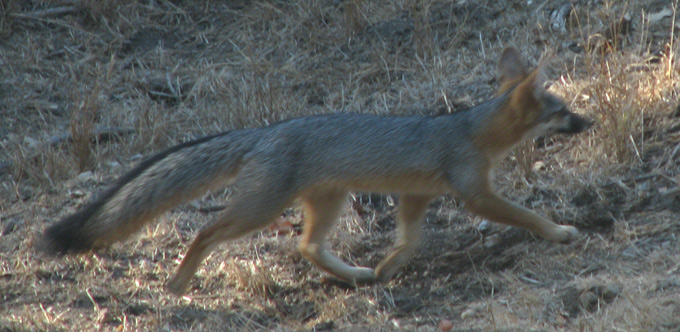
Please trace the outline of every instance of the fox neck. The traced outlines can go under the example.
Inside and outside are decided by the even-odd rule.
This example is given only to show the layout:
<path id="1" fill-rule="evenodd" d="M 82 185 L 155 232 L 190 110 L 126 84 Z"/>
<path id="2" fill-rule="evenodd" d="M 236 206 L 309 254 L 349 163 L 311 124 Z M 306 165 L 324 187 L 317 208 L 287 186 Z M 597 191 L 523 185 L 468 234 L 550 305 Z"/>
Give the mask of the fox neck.
<path id="1" fill-rule="evenodd" d="M 532 138 L 536 122 L 540 112 L 536 112 L 542 107 L 534 95 L 533 79 L 526 79 L 511 90 L 497 98 L 505 99 L 498 110 L 491 114 L 489 121 L 475 138 L 475 143 L 478 148 L 485 153 L 490 160 L 495 164 L 505 157 L 513 147 L 526 140 Z"/>

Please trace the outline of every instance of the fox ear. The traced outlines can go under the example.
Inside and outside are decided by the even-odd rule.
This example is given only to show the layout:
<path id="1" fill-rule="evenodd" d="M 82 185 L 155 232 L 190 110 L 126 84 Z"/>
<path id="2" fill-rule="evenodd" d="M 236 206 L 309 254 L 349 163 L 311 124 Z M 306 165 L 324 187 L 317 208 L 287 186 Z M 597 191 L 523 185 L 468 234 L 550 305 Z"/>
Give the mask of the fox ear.
<path id="1" fill-rule="evenodd" d="M 523 58 L 517 49 L 513 47 L 509 47 L 504 49 L 499 60 L 498 69 L 499 80 L 502 86 L 503 85 L 510 82 L 516 82 L 522 80 L 527 77 L 527 70 Z"/>
<path id="2" fill-rule="evenodd" d="M 548 75 L 546 71 L 547 63 L 553 55 L 549 53 L 541 59 L 537 67 L 529 75 L 528 79 L 532 80 L 531 86 L 532 85 L 534 89 L 534 95 L 538 97 L 544 93 L 548 87 L 547 85 L 548 81 Z"/>

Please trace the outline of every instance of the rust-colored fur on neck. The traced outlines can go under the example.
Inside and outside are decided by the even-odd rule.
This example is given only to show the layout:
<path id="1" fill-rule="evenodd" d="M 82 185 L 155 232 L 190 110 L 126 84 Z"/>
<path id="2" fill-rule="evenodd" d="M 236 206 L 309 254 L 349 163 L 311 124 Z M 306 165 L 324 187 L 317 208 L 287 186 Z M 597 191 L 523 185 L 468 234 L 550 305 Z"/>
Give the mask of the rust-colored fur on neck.
<path id="1" fill-rule="evenodd" d="M 510 89 L 507 99 L 499 111 L 498 115 L 493 117 L 493 119 L 476 138 L 475 143 L 482 150 L 487 152 L 491 160 L 498 160 L 511 148 L 522 141 L 532 128 L 536 120 L 540 113 L 535 111 L 540 109 L 541 106 L 535 95 L 538 90 L 539 68 L 524 77 L 511 77 L 501 83 L 501 90 L 506 92 Z"/>

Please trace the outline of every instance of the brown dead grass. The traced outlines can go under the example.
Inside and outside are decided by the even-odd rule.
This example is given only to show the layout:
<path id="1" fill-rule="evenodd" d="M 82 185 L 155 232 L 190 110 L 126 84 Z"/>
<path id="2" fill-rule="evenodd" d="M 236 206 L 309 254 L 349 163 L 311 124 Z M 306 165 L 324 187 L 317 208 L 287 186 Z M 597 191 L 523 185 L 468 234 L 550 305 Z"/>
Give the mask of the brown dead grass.
<path id="1" fill-rule="evenodd" d="M 673 13 L 678 1 L 634 1 L 576 5 L 562 26 L 550 20 L 550 13 L 564 4 L 557 1 L 445 1 L 423 0 L 385 1 L 275 1 L 179 2 L 89 1 L 34 2 L 12 0 L 0 2 L 0 238 L 0 331 L 83 330 L 243 330 L 433 331 L 442 318 L 453 321 L 456 330 L 666 331 L 679 329 L 680 255 L 678 248 L 680 201 L 680 115 L 678 107 L 677 21 Z M 188 297 L 175 298 L 163 289 L 199 227 L 215 217 L 210 208 L 228 198 L 228 192 L 219 192 L 171 211 L 131 240 L 95 254 L 49 260 L 34 253 L 32 246 L 45 226 L 76 210 L 145 155 L 194 137 L 237 128 L 262 126 L 297 116 L 337 112 L 368 112 L 378 114 L 436 114 L 460 110 L 490 98 L 495 88 L 495 64 L 502 47 L 514 43 L 535 64 L 546 50 L 552 51 L 553 91 L 564 97 L 574 110 L 598 121 L 594 129 L 580 136 L 537 139 L 512 154 L 496 173 L 500 193 L 558 222 L 577 225 L 586 235 L 573 246 L 556 246 L 522 231 L 495 226 L 481 230 L 480 221 L 447 196 L 436 201 L 428 213 L 424 241 L 416 258 L 389 284 L 351 289 L 334 283 L 296 252 L 297 232 L 265 232 L 225 245 L 209 257 L 197 274 Z M 395 205 L 390 195 L 356 195 L 331 239 L 338 256 L 361 265 L 375 265 L 392 243 Z M 101 128 L 123 128 L 105 136 L 91 135 Z M 301 215 L 293 209 L 286 214 L 297 224 Z"/>

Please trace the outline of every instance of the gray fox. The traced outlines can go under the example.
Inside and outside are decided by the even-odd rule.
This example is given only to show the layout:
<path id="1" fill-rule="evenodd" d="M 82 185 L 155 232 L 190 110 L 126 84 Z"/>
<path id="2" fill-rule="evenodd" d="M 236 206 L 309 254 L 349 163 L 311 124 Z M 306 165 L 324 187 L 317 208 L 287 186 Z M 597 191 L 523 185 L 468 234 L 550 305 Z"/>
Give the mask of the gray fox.
<path id="1" fill-rule="evenodd" d="M 263 228 L 274 222 L 284 209 L 298 199 L 303 204 L 305 221 L 299 247 L 301 254 L 322 269 L 350 284 L 387 282 L 412 255 L 417 246 L 425 210 L 435 197 L 449 192 L 464 202 L 467 209 L 492 221 L 525 228 L 552 241 L 566 243 L 578 238 L 576 227 L 555 224 L 524 208 L 500 197 L 492 190 L 492 168 L 517 144 L 534 136 L 556 133 L 578 133 L 590 128 L 591 122 L 569 111 L 563 102 L 545 90 L 541 67 L 529 72 L 516 48 L 506 48 L 499 60 L 500 89 L 496 97 L 468 110 L 437 116 L 383 116 L 360 114 L 339 114 L 302 117 L 261 128 L 229 131 L 174 146 L 151 157 L 117 180 L 114 185 L 78 212 L 47 228 L 39 246 L 46 252 L 56 254 L 74 253 L 102 247 L 123 239 L 171 207 L 195 198 L 211 190 L 231 186 L 233 191 L 226 208 L 217 219 L 200 231 L 168 285 L 169 290 L 176 294 L 184 294 L 195 272 L 205 257 L 223 241 L 235 239 Z M 375 268 L 351 266 L 329 252 L 326 236 L 334 222 L 340 215 L 349 191 L 389 192 L 400 195 L 397 219 L 397 238 L 394 250 Z"/>

